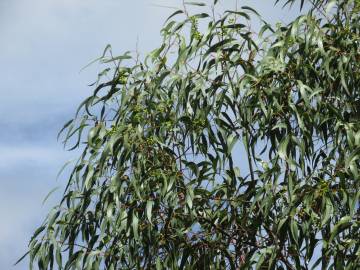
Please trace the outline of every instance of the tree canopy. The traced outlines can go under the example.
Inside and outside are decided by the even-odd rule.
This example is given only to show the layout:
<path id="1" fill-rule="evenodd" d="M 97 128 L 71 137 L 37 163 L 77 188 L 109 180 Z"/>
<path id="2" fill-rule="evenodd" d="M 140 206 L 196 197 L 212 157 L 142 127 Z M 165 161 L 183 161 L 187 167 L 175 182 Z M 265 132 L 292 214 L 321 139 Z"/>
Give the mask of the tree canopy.
<path id="1" fill-rule="evenodd" d="M 129 52 L 114 58 L 108 46 L 99 60 L 107 66 L 99 75 L 93 94 L 81 104 L 74 119 L 68 122 L 60 133 L 71 150 L 81 146 L 83 151 L 71 173 L 61 202 L 53 208 L 44 222 L 34 234 L 29 245 L 30 269 L 35 265 L 40 269 L 290 269 L 360 269 L 360 212 L 359 208 L 360 120 L 360 0 L 273 1 L 280 5 L 301 9 L 301 15 L 290 23 L 273 25 L 266 23 L 253 8 L 245 6 L 223 12 L 216 1 L 188 2 L 168 18 L 161 32 L 162 44 L 143 59 Z"/>

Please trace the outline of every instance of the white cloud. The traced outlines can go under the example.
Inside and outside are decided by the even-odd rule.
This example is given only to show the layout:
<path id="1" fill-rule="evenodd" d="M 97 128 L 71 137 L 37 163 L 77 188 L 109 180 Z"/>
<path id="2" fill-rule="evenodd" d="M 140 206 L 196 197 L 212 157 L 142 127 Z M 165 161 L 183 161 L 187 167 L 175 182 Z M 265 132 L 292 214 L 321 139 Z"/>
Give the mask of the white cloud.
<path id="1" fill-rule="evenodd" d="M 56 175 L 62 165 L 75 154 L 66 152 L 51 145 L 42 145 L 38 146 L 22 144 L 18 145 L 8 145 L 0 144 L 1 153 L 0 158 L 0 214 L 1 218 L 0 227 L 0 269 L 11 269 L 12 264 L 26 251 L 27 244 L 33 232 L 41 223 L 50 207 L 56 204 L 62 191 L 60 191 L 53 195 L 45 206 L 41 204 L 47 193 L 53 188 L 57 186 L 63 187 L 66 181 L 65 174 L 56 182 Z M 27 269 L 26 263 L 23 263 L 13 269 Z"/>
<path id="2" fill-rule="evenodd" d="M 12 167 L 17 167 L 22 164 L 28 164 L 33 166 L 37 165 L 44 166 L 55 163 L 58 163 L 59 159 L 63 159 L 65 156 L 69 156 L 71 154 L 64 151 L 62 151 L 60 147 L 56 149 L 53 145 L 47 146 L 32 146 L 26 145 L 22 146 L 0 145 L 1 152 L 0 159 L 0 170 L 8 169 Z"/>

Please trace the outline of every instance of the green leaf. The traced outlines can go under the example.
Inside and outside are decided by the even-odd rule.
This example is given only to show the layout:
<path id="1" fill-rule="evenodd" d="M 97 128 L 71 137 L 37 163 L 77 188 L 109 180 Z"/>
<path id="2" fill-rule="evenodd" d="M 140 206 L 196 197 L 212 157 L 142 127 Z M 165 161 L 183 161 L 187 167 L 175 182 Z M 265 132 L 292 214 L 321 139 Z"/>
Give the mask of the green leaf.
<path id="1" fill-rule="evenodd" d="M 61 187 L 59 186 L 54 188 L 53 188 L 45 197 L 42 203 L 43 206 L 47 200 L 51 195 L 53 193 Z"/>
<path id="2" fill-rule="evenodd" d="M 343 231 L 348 228 L 352 225 L 352 218 L 349 216 L 344 216 L 338 221 L 332 230 L 330 234 L 330 237 L 328 243 L 330 244 L 334 239 L 339 234 Z"/>
<path id="3" fill-rule="evenodd" d="M 226 13 L 235 14 L 245 18 L 245 19 L 250 20 L 250 16 L 245 12 L 237 11 L 228 10 L 224 12 Z"/>
<path id="4" fill-rule="evenodd" d="M 297 246 L 298 244 L 299 232 L 298 228 L 297 223 L 296 221 L 292 219 L 290 222 L 290 228 L 291 234 L 296 244 Z"/>
<path id="5" fill-rule="evenodd" d="M 224 40 L 223 40 L 213 45 L 209 48 L 205 54 L 205 57 L 211 53 L 216 52 L 216 51 L 222 49 L 220 48 L 227 44 L 235 40 L 233 39 L 226 39 Z"/>
<path id="6" fill-rule="evenodd" d="M 57 264 L 59 267 L 60 269 L 62 265 L 62 260 L 61 249 L 59 248 L 57 248 L 56 253 L 56 260 Z"/>
<path id="7" fill-rule="evenodd" d="M 133 59 L 132 58 L 130 55 L 126 54 L 125 54 L 123 55 L 122 55 L 110 58 L 111 59 L 104 59 L 103 58 L 102 63 L 109 63 L 121 60 Z"/>
<path id="8" fill-rule="evenodd" d="M 169 16 L 166 20 L 165 22 L 169 21 L 171 18 L 179 14 L 183 14 L 184 12 L 182 10 L 178 10 L 176 11 Z"/>
<path id="9" fill-rule="evenodd" d="M 194 194 L 192 189 L 188 189 L 186 195 L 186 203 L 191 210 L 193 206 L 193 204 Z"/>
<path id="10" fill-rule="evenodd" d="M 137 240 L 139 239 L 138 227 L 139 219 L 136 213 L 137 212 L 133 212 L 132 217 L 132 227 L 134 235 L 134 239 Z"/>
<path id="11" fill-rule="evenodd" d="M 24 255 L 19 258 L 14 264 L 14 266 L 21 262 L 30 252 L 31 251 L 27 251 Z"/>
<path id="12" fill-rule="evenodd" d="M 325 209 L 323 217 L 321 222 L 321 226 L 324 226 L 328 221 L 332 215 L 333 213 L 333 206 L 330 199 L 328 198 L 324 198 L 325 200 Z"/>
<path id="13" fill-rule="evenodd" d="M 280 158 L 286 161 L 287 159 L 287 148 L 290 140 L 289 136 L 286 136 L 281 142 L 278 149 L 278 154 Z"/>
<path id="14" fill-rule="evenodd" d="M 154 201 L 150 200 L 148 200 L 146 204 L 146 215 L 150 223 L 152 223 L 152 211 L 154 203 Z"/>
<path id="15" fill-rule="evenodd" d="M 192 1 L 185 1 L 184 4 L 187 5 L 202 6 L 206 6 L 206 4 L 202 2 Z"/>
<path id="16" fill-rule="evenodd" d="M 254 9 L 248 6 L 242 6 L 241 9 L 249 10 L 250 11 L 259 17 L 260 17 L 260 14 Z"/>

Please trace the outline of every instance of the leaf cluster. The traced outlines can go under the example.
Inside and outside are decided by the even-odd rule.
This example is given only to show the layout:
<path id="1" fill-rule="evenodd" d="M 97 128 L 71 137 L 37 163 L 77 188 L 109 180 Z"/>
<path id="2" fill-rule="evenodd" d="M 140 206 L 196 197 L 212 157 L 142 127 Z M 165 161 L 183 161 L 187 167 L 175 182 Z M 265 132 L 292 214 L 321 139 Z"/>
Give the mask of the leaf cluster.
<path id="1" fill-rule="evenodd" d="M 258 13 L 249 7 L 225 11 L 220 18 L 215 17 L 216 6 L 208 8 L 204 3 L 189 3 L 204 9 L 203 13 L 191 14 L 186 9 L 178 10 L 169 17 L 162 30 L 163 43 L 142 61 L 128 54 L 107 58 L 108 46 L 101 60 L 109 65 L 99 76 L 94 93 L 82 103 L 74 119 L 67 123 L 62 131 L 67 145 L 73 150 L 84 142 L 83 152 L 73 169 L 61 203 L 52 210 L 43 224 L 35 233 L 29 244 L 30 266 L 37 262 L 39 269 L 176 269 L 315 269 L 356 269 L 360 264 L 360 212 L 359 208 L 360 130 L 360 34 L 359 1 L 312 1 L 311 8 L 289 24 L 275 28 L 263 21 Z M 250 27 L 254 17 L 261 22 L 262 27 L 258 34 Z M 106 79 L 104 75 L 111 71 L 114 77 Z M 302 8 L 305 1 L 298 1 Z"/>

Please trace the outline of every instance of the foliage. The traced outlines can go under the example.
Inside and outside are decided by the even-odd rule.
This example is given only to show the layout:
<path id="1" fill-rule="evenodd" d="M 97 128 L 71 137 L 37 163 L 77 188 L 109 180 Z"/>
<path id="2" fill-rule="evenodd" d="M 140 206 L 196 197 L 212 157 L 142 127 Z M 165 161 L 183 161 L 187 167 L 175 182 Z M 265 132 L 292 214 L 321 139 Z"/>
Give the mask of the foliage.
<path id="1" fill-rule="evenodd" d="M 100 73 L 95 92 L 82 103 L 74 119 L 67 123 L 62 131 L 67 144 L 73 143 L 72 150 L 84 142 L 84 149 L 71 174 L 61 203 L 52 210 L 43 224 L 35 233 L 29 244 L 30 266 L 37 262 L 39 269 L 181 269 L 328 269 L 357 269 L 360 264 L 360 212 L 359 208 L 360 124 L 360 2 L 351 0 L 335 1 L 313 1 L 309 9 L 288 25 L 271 26 L 262 20 L 255 10 L 245 7 L 227 11 L 219 18 L 215 17 L 217 5 L 212 8 L 203 3 L 191 2 L 170 16 L 161 32 L 164 43 L 141 61 L 129 53 L 116 57 L 109 56 L 109 46 L 100 61 L 110 66 Z M 258 34 L 249 26 L 255 19 L 262 24 Z M 191 4 L 203 12 L 192 15 L 186 7 Z M 106 80 L 106 74 L 113 74 L 112 79 Z M 298 1 L 302 9 L 305 1 Z M 282 4 L 295 4 L 294 0 Z"/>

